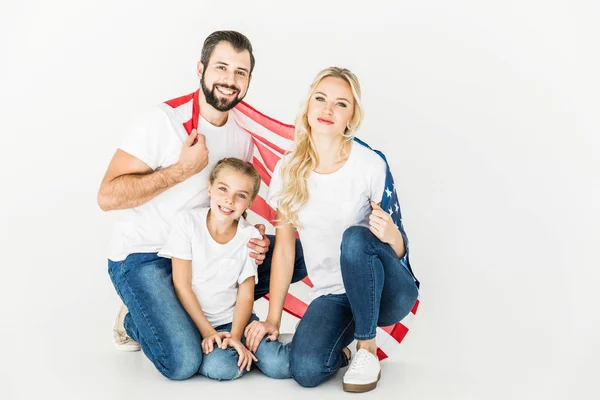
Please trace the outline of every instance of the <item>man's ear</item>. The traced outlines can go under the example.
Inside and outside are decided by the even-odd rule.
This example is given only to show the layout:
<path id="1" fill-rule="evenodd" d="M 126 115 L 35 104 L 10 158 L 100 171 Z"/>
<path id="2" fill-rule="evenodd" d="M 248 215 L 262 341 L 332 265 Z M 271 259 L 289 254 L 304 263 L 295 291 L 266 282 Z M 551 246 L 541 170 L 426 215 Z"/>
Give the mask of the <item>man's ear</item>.
<path id="1" fill-rule="evenodd" d="M 202 79 L 203 74 L 204 70 L 204 66 L 202 62 L 200 61 L 198 61 L 197 66 L 197 74 L 200 79 Z"/>

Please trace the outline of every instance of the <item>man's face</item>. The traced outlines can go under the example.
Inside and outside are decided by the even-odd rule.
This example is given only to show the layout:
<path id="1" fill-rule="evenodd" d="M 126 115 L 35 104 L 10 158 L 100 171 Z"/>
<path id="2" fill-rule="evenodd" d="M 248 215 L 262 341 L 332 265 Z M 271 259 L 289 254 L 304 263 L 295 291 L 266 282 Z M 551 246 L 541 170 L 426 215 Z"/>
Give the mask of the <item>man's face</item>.
<path id="1" fill-rule="evenodd" d="M 207 103 L 219 111 L 223 112 L 228 111 L 237 105 L 246 95 L 251 78 L 250 73 L 251 64 L 249 51 L 245 50 L 238 53 L 228 42 L 220 42 L 215 47 L 211 55 L 207 67 L 198 62 L 198 74 L 201 80 L 201 87 L 206 99 Z"/>

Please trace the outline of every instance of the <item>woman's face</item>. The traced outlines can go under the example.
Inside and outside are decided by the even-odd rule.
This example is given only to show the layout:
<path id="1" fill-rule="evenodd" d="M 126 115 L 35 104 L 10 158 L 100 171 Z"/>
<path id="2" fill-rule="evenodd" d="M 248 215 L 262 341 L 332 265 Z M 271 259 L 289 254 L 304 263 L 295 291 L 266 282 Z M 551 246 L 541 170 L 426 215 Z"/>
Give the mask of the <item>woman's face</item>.
<path id="1" fill-rule="evenodd" d="M 353 115 L 354 109 L 354 99 L 351 88 L 348 82 L 343 79 L 334 77 L 326 77 L 320 81 L 316 87 L 314 92 L 309 101 L 308 112 L 308 122 L 311 128 L 312 134 L 327 135 L 335 136 L 343 134 Z"/>

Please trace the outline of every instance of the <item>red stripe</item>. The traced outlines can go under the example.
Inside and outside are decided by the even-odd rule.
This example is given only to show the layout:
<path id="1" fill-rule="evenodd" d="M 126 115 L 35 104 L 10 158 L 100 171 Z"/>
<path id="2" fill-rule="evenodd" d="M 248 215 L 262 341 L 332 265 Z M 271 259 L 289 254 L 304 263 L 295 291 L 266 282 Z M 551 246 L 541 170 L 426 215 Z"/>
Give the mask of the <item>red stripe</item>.
<path id="1" fill-rule="evenodd" d="M 411 311 L 414 314 L 416 314 L 418 308 L 420 303 L 419 299 L 417 299 Z"/>
<path id="2" fill-rule="evenodd" d="M 255 146 L 261 156 L 266 167 L 271 171 L 273 171 L 278 161 L 280 160 L 281 156 L 274 153 L 261 143 L 255 142 Z"/>
<path id="3" fill-rule="evenodd" d="M 176 108 L 180 106 L 189 102 L 193 98 L 195 93 L 191 93 L 191 94 L 186 95 L 173 99 L 167 101 L 164 103 L 174 108 Z"/>
<path id="4" fill-rule="evenodd" d="M 379 348 L 377 350 L 377 355 L 380 361 L 385 359 L 389 357 L 388 356 L 384 351 Z"/>
<path id="5" fill-rule="evenodd" d="M 273 226 L 276 218 L 276 214 L 274 210 L 270 207 L 262 197 L 257 196 L 249 210 L 254 212 L 269 221 Z"/>
<path id="6" fill-rule="evenodd" d="M 288 293 L 285 300 L 284 305 L 284 310 L 288 313 L 296 317 L 297 318 L 301 319 L 305 312 L 308 307 L 308 305 L 289 293 Z M 269 295 L 265 295 L 264 298 L 269 301 Z"/>
<path id="7" fill-rule="evenodd" d="M 270 186 L 271 178 L 270 174 L 266 169 L 260 162 L 256 157 L 253 157 L 252 163 L 255 168 L 259 173 L 263 182 L 268 186 Z"/>
<path id="8" fill-rule="evenodd" d="M 278 135 L 293 141 L 294 135 L 294 126 L 292 125 L 286 124 L 267 116 L 261 113 L 246 103 L 241 101 L 235 108 L 254 121 L 261 125 L 265 128 L 277 134 Z"/>
<path id="9" fill-rule="evenodd" d="M 314 286 L 314 285 L 311 281 L 307 275 L 302 281 L 304 283 L 311 288 L 315 287 Z"/>
<path id="10" fill-rule="evenodd" d="M 386 327 L 380 327 L 395 339 L 397 343 L 401 343 L 404 338 L 408 332 L 408 328 L 401 323 L 399 322 L 394 325 Z"/>
<path id="11" fill-rule="evenodd" d="M 251 135 L 254 139 L 266 144 L 268 146 L 282 155 L 286 153 L 286 150 L 283 149 L 277 146 L 265 138 L 243 127 L 242 127 L 247 133 Z"/>

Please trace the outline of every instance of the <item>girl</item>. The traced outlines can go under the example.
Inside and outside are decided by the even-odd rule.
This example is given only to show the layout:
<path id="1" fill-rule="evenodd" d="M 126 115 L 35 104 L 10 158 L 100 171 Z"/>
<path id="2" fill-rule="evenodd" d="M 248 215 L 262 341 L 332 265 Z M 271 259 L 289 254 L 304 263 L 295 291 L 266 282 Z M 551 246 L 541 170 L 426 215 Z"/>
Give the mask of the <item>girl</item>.
<path id="1" fill-rule="evenodd" d="M 258 319 L 252 312 L 254 300 L 254 286 L 257 280 L 257 267 L 253 258 L 249 257 L 249 249 L 246 245 L 251 238 L 261 238 L 259 231 L 244 219 L 244 214 L 258 194 L 261 178 L 251 164 L 235 158 L 225 158 L 217 163 L 210 175 L 208 190 L 210 198 L 210 207 L 185 211 L 179 214 L 173 226 L 169 238 L 158 255 L 172 259 L 173 279 L 176 294 L 183 307 L 198 329 L 201 335 L 202 358 L 199 373 L 212 379 L 221 380 L 237 379 L 250 369 L 253 361 L 266 375 L 277 378 L 289 376 L 289 358 L 279 356 L 282 346 L 278 341 L 261 342 L 255 355 L 248 350 L 242 337 L 243 331 L 249 322 Z"/>
<path id="2" fill-rule="evenodd" d="M 385 188 L 387 167 L 383 157 L 353 138 L 363 118 L 358 80 L 349 70 L 333 67 L 321 71 L 312 83 L 310 94 L 297 116 L 295 131 L 296 148 L 278 163 L 274 170 L 268 200 L 277 213 L 278 223 L 272 264 L 271 293 L 268 316 L 265 322 L 253 322 L 245 331 L 249 350 L 255 351 L 265 333 L 272 339 L 277 337 L 285 295 L 289 287 L 294 261 L 294 237 L 299 233 L 309 278 L 314 285 L 312 292 L 313 299 L 298 326 L 291 345 L 290 364 L 292 377 L 302 386 L 311 387 L 319 385 L 349 363 L 350 351 L 345 347 L 357 339 L 357 351 L 343 379 L 343 387 L 345 391 L 362 392 L 374 389 L 380 377 L 380 366 L 377 355 L 376 327 L 395 324 L 410 312 L 418 296 L 417 283 L 411 272 L 406 255 L 406 244 L 401 225 L 394 224 L 389 213 L 399 210 L 383 210 L 379 204 L 385 196 L 391 196 L 393 188 Z"/>

